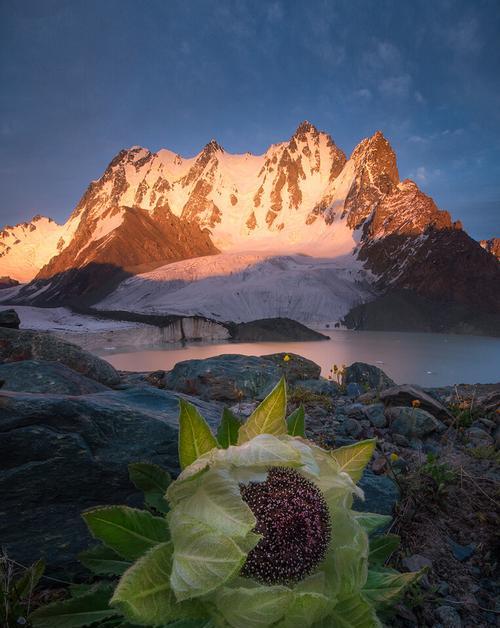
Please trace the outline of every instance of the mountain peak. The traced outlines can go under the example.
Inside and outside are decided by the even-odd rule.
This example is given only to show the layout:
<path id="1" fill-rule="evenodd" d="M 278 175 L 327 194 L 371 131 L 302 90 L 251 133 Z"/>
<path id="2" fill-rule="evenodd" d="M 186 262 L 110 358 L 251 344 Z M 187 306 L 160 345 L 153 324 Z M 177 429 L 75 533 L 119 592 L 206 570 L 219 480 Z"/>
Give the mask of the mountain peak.
<path id="1" fill-rule="evenodd" d="M 317 134 L 319 133 L 317 128 L 307 120 L 305 120 L 299 124 L 295 132 L 293 137 L 299 137 L 308 133 Z"/>
<path id="2" fill-rule="evenodd" d="M 224 149 L 222 147 L 215 139 L 211 139 L 205 146 L 202 152 L 211 154 L 216 152 L 220 152 L 224 153 Z"/>

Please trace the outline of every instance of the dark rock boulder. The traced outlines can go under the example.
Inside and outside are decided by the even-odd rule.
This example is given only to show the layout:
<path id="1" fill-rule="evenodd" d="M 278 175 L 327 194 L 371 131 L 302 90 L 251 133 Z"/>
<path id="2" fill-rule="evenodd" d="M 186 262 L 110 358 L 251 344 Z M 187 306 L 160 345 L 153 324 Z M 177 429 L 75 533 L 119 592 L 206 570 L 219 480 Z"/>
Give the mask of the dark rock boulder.
<path id="1" fill-rule="evenodd" d="M 396 504 L 400 496 L 398 487 L 387 475 L 377 475 L 369 468 L 365 470 L 362 478 L 359 483 L 360 488 L 364 491 L 365 497 L 363 502 L 356 497 L 353 508 L 356 510 L 366 512 L 375 512 L 381 514 L 392 515 Z"/>
<path id="2" fill-rule="evenodd" d="M 52 394 L 79 395 L 91 394 L 108 390 L 106 386 L 75 371 L 60 363 L 35 360 L 25 360 L 25 361 L 0 364 L 0 379 L 4 382 L 3 389 L 11 391 Z"/>
<path id="3" fill-rule="evenodd" d="M 428 412 L 419 408 L 407 407 L 395 407 L 387 408 L 385 413 L 390 425 L 389 425 L 391 432 L 402 435 L 408 439 L 421 439 L 434 432 L 441 432 L 445 429 L 444 425 Z"/>
<path id="4" fill-rule="evenodd" d="M 360 421 L 364 420 L 368 420 L 373 427 L 382 428 L 386 426 L 387 422 L 384 412 L 384 408 L 383 404 L 376 404 L 366 405 L 359 403 L 355 403 L 346 407 L 346 412 L 349 417 Z"/>
<path id="5" fill-rule="evenodd" d="M 75 345 L 46 332 L 0 328 L 0 362 L 16 362 L 26 360 L 41 360 L 60 363 L 89 378 L 97 381 L 107 386 L 113 386 L 119 384 L 120 378 L 118 374 L 110 364 Z"/>
<path id="6" fill-rule="evenodd" d="M 499 411 L 500 407 L 500 390 L 495 390 L 490 393 L 483 396 L 479 398 L 476 402 L 476 408 L 482 412 L 487 416 L 495 413 Z"/>
<path id="7" fill-rule="evenodd" d="M 7 392 L 0 394 L 0 493 L 3 499 L 0 514 L 0 538 L 10 557 L 26 565 L 41 557 L 47 561 L 49 574 L 70 577 L 81 569 L 75 559 L 78 552 L 90 544 L 91 540 L 80 515 L 82 510 L 98 505 L 124 503 L 139 506 L 142 498 L 128 479 L 127 464 L 134 461 L 149 461 L 161 465 L 175 475 L 178 471 L 177 436 L 178 395 L 153 388 L 142 387 L 123 391 L 110 391 L 78 397 Z M 213 426 L 218 422 L 221 408 L 217 404 L 208 404 L 195 399 L 190 399 Z"/>
<path id="8" fill-rule="evenodd" d="M 261 356 L 262 359 L 271 361 L 278 366 L 286 376 L 288 382 L 292 383 L 301 380 L 306 380 L 317 379 L 320 377 L 321 367 L 313 361 L 296 354 L 283 352 L 283 353 L 270 354 Z M 290 358 L 287 361 L 286 357 Z"/>
<path id="9" fill-rule="evenodd" d="M 380 392 L 380 400 L 387 406 L 411 406 L 413 401 L 418 401 L 420 408 L 429 412 L 436 417 L 442 420 L 452 419 L 450 411 L 439 401 L 424 391 L 421 387 L 414 385 L 409 385 L 405 384 L 388 388 Z"/>
<path id="10" fill-rule="evenodd" d="M 254 342 L 306 341 L 327 340 L 329 337 L 311 329 L 304 325 L 292 319 L 286 318 L 272 318 L 268 319 L 261 319 L 249 322 L 234 324 L 226 324 L 233 340 L 240 342 Z"/>
<path id="11" fill-rule="evenodd" d="M 330 396 L 331 397 L 338 396 L 340 392 L 339 387 L 336 383 L 327 379 L 321 378 L 319 379 L 315 379 L 299 380 L 295 382 L 294 390 L 300 389 L 312 392 L 314 394 Z"/>
<path id="12" fill-rule="evenodd" d="M 165 388 L 207 399 L 234 401 L 245 398 L 258 398 L 267 394 L 278 381 L 281 376 L 281 371 L 273 362 L 259 357 L 227 354 L 201 360 L 189 360 L 177 363 L 171 371 L 165 374 L 164 382 Z"/>
<path id="13" fill-rule="evenodd" d="M 20 324 L 20 320 L 17 312 L 13 309 L 0 310 L 0 327 L 8 328 L 13 329 L 19 329 Z"/>
<path id="14" fill-rule="evenodd" d="M 381 389 L 396 385 L 395 382 L 385 374 L 383 370 L 375 366 L 361 362 L 355 362 L 346 368 L 345 375 L 345 384 L 356 383 L 368 389 Z"/>
<path id="15" fill-rule="evenodd" d="M 293 387 L 298 381 L 318 380 L 321 372 L 320 366 L 307 359 L 295 354 L 278 353 L 258 357 L 235 354 L 225 354 L 201 360 L 187 360 L 176 364 L 173 369 L 162 376 L 161 372 L 156 372 L 147 378 L 153 385 L 208 399 L 235 401 L 242 399 L 261 399 L 270 392 L 282 375 L 286 375 L 287 381 Z M 326 388 L 323 382 L 320 387 Z M 327 386 L 329 391 L 332 386 Z"/>

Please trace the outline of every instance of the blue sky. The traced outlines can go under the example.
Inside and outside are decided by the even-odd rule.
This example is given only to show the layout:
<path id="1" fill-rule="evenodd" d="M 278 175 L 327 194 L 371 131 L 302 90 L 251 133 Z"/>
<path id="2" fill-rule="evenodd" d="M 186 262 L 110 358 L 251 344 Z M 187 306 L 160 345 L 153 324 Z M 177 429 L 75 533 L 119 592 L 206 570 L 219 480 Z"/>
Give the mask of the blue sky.
<path id="1" fill-rule="evenodd" d="M 378 1 L 316 0 L 181 0 L 4 0 L 0 5 L 0 187 L 0 223 L 15 223 L 40 213 L 65 221 L 91 180 L 99 177 L 112 157 L 122 148 L 140 144 L 154 150 L 165 146 L 184 155 L 193 155 L 214 136 L 229 152 L 263 152 L 269 144 L 289 138 L 300 121 L 307 119 L 330 134 L 348 155 L 361 138 L 381 129 L 397 152 L 401 177 L 411 177 L 476 238 L 500 236 L 500 5 L 498 0 L 455 1 L 449 0 Z"/>

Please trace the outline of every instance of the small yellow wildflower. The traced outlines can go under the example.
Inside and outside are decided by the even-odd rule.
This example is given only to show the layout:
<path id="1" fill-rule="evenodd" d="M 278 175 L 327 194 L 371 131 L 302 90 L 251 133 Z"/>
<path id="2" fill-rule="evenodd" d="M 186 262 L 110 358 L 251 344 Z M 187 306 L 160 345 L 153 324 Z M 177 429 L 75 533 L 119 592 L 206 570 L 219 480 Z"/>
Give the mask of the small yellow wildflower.
<path id="1" fill-rule="evenodd" d="M 289 358 L 291 357 L 287 354 L 286 353 L 283 359 L 284 362 L 286 362 L 290 361 L 291 358 Z"/>
<path id="2" fill-rule="evenodd" d="M 390 456 L 390 461 L 392 462 L 396 462 L 398 460 L 399 456 L 395 453 L 391 453 Z"/>
<path id="3" fill-rule="evenodd" d="M 419 408 L 421 404 L 421 403 L 418 399 L 414 399 L 412 402 L 412 406 L 415 408 Z"/>

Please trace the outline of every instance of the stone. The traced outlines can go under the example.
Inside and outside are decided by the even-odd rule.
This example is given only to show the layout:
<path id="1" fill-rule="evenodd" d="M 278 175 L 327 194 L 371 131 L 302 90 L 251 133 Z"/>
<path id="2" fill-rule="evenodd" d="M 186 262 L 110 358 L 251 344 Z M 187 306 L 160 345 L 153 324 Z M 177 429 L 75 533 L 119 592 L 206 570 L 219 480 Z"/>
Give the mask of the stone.
<path id="1" fill-rule="evenodd" d="M 25 360 L 42 360 L 52 362 L 58 362 L 87 377 L 107 386 L 114 386 L 120 384 L 120 377 L 114 368 L 107 362 L 73 344 L 63 340 L 49 333 L 27 330 L 15 330 L 0 327 L 0 362 L 17 362 Z"/>
<path id="2" fill-rule="evenodd" d="M 357 398 L 362 392 L 362 390 L 359 384 L 355 382 L 351 382 L 346 385 L 346 392 L 347 396 L 353 399 Z"/>
<path id="3" fill-rule="evenodd" d="M 476 422 L 478 423 L 477 427 L 491 431 L 495 429 L 496 427 L 496 423 L 490 419 L 486 418 L 481 418 Z M 470 427 L 474 427 L 475 425 L 474 424 Z"/>
<path id="4" fill-rule="evenodd" d="M 412 406 L 412 401 L 417 400 L 420 404 L 419 409 L 424 410 L 430 413 L 434 416 L 442 420 L 452 419 L 453 418 L 449 410 L 439 401 L 424 391 L 421 387 L 414 385 L 409 385 L 405 384 L 385 389 L 380 392 L 380 400 L 386 407 L 397 406 Z"/>
<path id="5" fill-rule="evenodd" d="M 356 438 L 362 433 L 362 428 L 358 421 L 354 419 L 348 419 L 344 424 L 344 428 L 345 432 L 354 438 Z"/>
<path id="6" fill-rule="evenodd" d="M 372 404 L 367 406 L 363 406 L 363 413 L 372 425 L 377 428 L 383 428 L 387 425 L 387 421 L 384 412 L 384 405 L 380 403 Z"/>
<path id="7" fill-rule="evenodd" d="M 19 329 L 20 324 L 20 320 L 17 312 L 13 309 L 6 309 L 0 311 L 0 327 L 15 329 Z"/>
<path id="8" fill-rule="evenodd" d="M 25 361 L 0 364 L 0 380 L 4 381 L 3 390 L 23 392 L 74 395 L 82 395 L 100 392 L 108 390 L 106 386 L 77 372 L 58 362 L 49 362 L 37 360 L 25 360 Z"/>
<path id="9" fill-rule="evenodd" d="M 440 621 L 443 628 L 462 628 L 462 624 L 460 616 L 458 612 L 452 606 L 444 605 L 437 608 L 435 612 L 436 617 Z"/>
<path id="10" fill-rule="evenodd" d="M 165 376 L 166 372 L 163 370 L 158 370 L 148 373 L 144 378 L 147 383 L 158 388 L 165 389 Z"/>
<path id="11" fill-rule="evenodd" d="M 392 434 L 392 439 L 394 443 L 400 447 L 408 448 L 410 447 L 410 443 L 408 439 L 404 436 L 400 434 L 394 433 L 396 434 Z"/>
<path id="12" fill-rule="evenodd" d="M 437 584 L 436 586 L 437 594 L 438 592 L 441 597 L 444 597 L 448 595 L 450 590 L 449 585 L 446 581 L 444 581 L 440 580 Z"/>
<path id="13" fill-rule="evenodd" d="M 476 408 L 482 412 L 486 415 L 494 415 L 500 408 L 500 390 L 495 390 L 489 394 L 484 396 L 477 400 L 476 404 Z M 497 415 L 497 422 L 498 420 L 498 413 Z"/>
<path id="14" fill-rule="evenodd" d="M 0 391 L 0 493 L 3 499 L 0 514 L 0 538 L 9 556 L 23 564 L 30 564 L 39 557 L 47 561 L 48 575 L 68 579 L 82 570 L 76 559 L 77 553 L 93 543 L 80 516 L 82 510 L 98 505 L 123 504 L 138 506 L 142 503 L 142 496 L 129 481 L 127 466 L 132 461 L 149 461 L 161 465 L 174 475 L 178 473 L 177 434 L 178 400 L 182 396 L 195 405 L 215 429 L 223 406 L 150 387 L 142 387 L 123 391 L 110 390 L 78 397 Z"/>
<path id="15" fill-rule="evenodd" d="M 476 548 L 475 544 L 472 543 L 465 546 L 457 543 L 450 538 L 448 538 L 448 543 L 453 555 L 458 561 L 462 562 L 466 560 L 472 556 Z"/>
<path id="16" fill-rule="evenodd" d="M 334 382 L 323 378 L 296 381 L 294 389 L 299 389 L 306 390 L 319 395 L 326 395 L 333 398 L 339 394 L 339 386 Z"/>
<path id="17" fill-rule="evenodd" d="M 207 399 L 220 400 L 235 402 L 239 400 L 260 398 L 266 395 L 279 380 L 282 374 L 280 368 L 271 360 L 253 356 L 246 356 L 235 354 L 225 354 L 202 360 L 190 360 L 178 362 L 173 369 L 166 374 L 164 380 L 166 389 L 173 390 Z"/>
<path id="18" fill-rule="evenodd" d="M 375 366 L 361 362 L 355 362 L 346 368 L 344 379 L 346 384 L 352 383 L 356 383 L 368 389 L 382 389 L 395 385 L 394 381 L 386 375 L 384 371 Z"/>
<path id="19" fill-rule="evenodd" d="M 365 392 L 358 397 L 358 403 L 369 404 L 373 403 L 377 400 L 378 394 L 379 393 L 375 390 L 370 390 L 366 392 Z"/>
<path id="20" fill-rule="evenodd" d="M 365 418 L 364 408 L 363 404 L 358 403 L 355 403 L 345 406 L 345 411 L 349 417 L 354 419 L 361 420 Z"/>
<path id="21" fill-rule="evenodd" d="M 291 383 L 301 380 L 319 379 L 321 372 L 321 367 L 314 362 L 297 354 L 284 352 L 274 354 L 262 355 L 261 359 L 270 361 L 279 367 L 281 371 L 285 374 L 288 382 Z M 285 355 L 291 358 L 285 362 Z"/>
<path id="22" fill-rule="evenodd" d="M 302 324 L 294 320 L 287 318 L 271 318 L 269 319 L 261 319 L 237 324 L 233 323 L 227 324 L 229 330 L 233 341 L 242 342 L 278 342 L 301 341 L 317 341 L 330 339 L 329 337 L 309 328 Z"/>
<path id="23" fill-rule="evenodd" d="M 385 457 L 381 456 L 372 462 L 372 469 L 375 474 L 379 475 L 383 473 L 387 470 L 387 461 Z"/>
<path id="24" fill-rule="evenodd" d="M 434 432 L 442 431 L 444 426 L 432 415 L 428 412 L 419 408 L 399 407 L 390 407 L 386 409 L 385 415 L 389 422 L 390 429 L 392 433 L 402 435 L 409 439 L 419 439 Z"/>
<path id="25" fill-rule="evenodd" d="M 493 436 L 494 440 L 494 444 L 497 449 L 500 449 L 500 425 L 499 425 L 494 432 Z"/>
<path id="26" fill-rule="evenodd" d="M 415 572 L 420 570 L 424 568 L 432 569 L 433 564 L 431 560 L 428 558 L 419 554 L 414 554 L 414 555 L 407 557 L 402 560 L 402 565 L 405 571 Z"/>
<path id="27" fill-rule="evenodd" d="M 375 475 L 371 469 L 366 468 L 362 478 L 359 483 L 360 488 L 365 492 L 365 498 L 364 502 L 355 497 L 353 509 L 365 512 L 374 512 L 382 514 L 392 515 L 400 494 L 398 487 L 387 475 Z"/>
<path id="28" fill-rule="evenodd" d="M 244 418 L 248 418 L 252 413 L 258 405 L 257 401 L 253 402 L 240 402 L 233 405 L 229 408 L 236 415 Z"/>
<path id="29" fill-rule="evenodd" d="M 495 440 L 488 432 L 483 429 L 476 427 L 471 427 L 466 430 L 464 434 L 471 444 L 476 447 L 486 446 L 490 446 L 494 444 Z"/>

